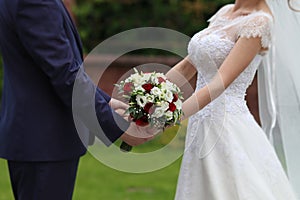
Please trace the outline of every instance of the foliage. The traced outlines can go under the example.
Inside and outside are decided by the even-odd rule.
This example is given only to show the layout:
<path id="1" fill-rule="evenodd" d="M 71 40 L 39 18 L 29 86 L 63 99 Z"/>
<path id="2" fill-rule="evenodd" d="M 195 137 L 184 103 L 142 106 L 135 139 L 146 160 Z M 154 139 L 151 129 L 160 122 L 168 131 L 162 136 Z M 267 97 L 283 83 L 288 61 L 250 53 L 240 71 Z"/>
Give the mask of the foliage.
<path id="1" fill-rule="evenodd" d="M 211 16 L 223 5 L 234 1 L 230 0 L 156 0 L 154 1 L 142 0 L 78 0 L 73 10 L 76 16 L 76 19 L 86 52 L 90 51 L 92 49 L 99 43 L 105 39 L 115 34 L 134 28 L 151 26 L 168 28 L 179 31 L 190 36 L 207 26 L 207 20 Z"/>

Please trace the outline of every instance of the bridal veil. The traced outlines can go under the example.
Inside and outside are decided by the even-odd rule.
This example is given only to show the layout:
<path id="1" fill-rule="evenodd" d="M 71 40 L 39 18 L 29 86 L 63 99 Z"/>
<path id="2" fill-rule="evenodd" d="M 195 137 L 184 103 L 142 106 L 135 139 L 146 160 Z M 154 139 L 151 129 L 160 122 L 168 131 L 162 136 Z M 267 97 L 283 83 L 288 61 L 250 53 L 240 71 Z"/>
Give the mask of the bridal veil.
<path id="1" fill-rule="evenodd" d="M 300 12 L 295 12 L 290 8 L 287 0 L 267 0 L 274 16 L 274 27 L 273 44 L 268 54 L 259 68 L 258 73 L 258 79 L 259 107 L 262 126 L 271 142 L 274 146 L 279 157 L 283 165 L 296 192 L 300 195 L 300 105 L 300 56 L 299 52 L 300 48 Z"/>

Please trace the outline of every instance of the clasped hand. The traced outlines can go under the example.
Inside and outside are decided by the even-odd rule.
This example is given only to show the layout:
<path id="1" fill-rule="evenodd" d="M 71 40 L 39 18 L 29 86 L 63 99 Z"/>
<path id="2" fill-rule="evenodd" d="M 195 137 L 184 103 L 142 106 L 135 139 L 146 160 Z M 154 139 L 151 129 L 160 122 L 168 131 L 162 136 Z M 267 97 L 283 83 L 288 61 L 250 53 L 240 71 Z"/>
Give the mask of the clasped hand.
<path id="1" fill-rule="evenodd" d="M 137 126 L 135 123 L 131 122 L 129 127 L 126 131 L 121 137 L 122 140 L 128 144 L 132 146 L 135 146 L 140 145 L 154 138 L 158 133 L 162 131 L 162 130 L 152 127 L 150 125 L 142 127 L 141 126 Z M 126 120 L 129 121 L 129 115 L 124 112 L 130 107 L 126 104 L 116 99 L 112 98 L 109 104 L 114 110 Z"/>

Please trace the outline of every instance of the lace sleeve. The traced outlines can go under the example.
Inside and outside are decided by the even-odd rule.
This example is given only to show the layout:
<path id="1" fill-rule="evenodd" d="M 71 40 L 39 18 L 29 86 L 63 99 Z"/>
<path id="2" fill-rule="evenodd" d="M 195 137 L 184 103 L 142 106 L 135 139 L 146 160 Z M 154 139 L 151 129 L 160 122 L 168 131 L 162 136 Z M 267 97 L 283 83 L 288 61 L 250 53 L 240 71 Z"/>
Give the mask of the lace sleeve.
<path id="1" fill-rule="evenodd" d="M 254 37 L 252 38 L 259 37 L 261 38 L 261 44 L 263 48 L 268 48 L 271 43 L 271 36 L 272 24 L 273 24 L 272 20 L 269 16 L 265 15 L 257 15 L 255 16 L 250 18 L 245 21 L 241 27 L 238 34 L 239 37 L 244 37 L 249 38 Z"/>

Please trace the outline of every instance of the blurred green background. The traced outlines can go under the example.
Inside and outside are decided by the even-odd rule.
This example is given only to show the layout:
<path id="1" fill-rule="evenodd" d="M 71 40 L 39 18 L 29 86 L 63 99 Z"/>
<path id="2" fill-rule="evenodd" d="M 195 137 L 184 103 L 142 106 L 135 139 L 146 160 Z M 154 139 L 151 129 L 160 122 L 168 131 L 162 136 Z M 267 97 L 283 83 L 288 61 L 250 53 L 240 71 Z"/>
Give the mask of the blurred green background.
<path id="1" fill-rule="evenodd" d="M 233 0 L 157 0 L 153 1 L 145 0 L 76 0 L 76 4 L 70 8 L 73 11 L 86 52 L 88 52 L 103 40 L 113 35 L 129 29 L 141 27 L 161 27 L 173 29 L 190 36 L 207 26 L 207 20 L 222 6 L 227 3 L 234 2 Z"/>
<path id="2" fill-rule="evenodd" d="M 221 7 L 225 4 L 234 2 L 234 0 L 157 0 L 153 1 L 147 0 L 64 0 L 64 1 L 76 23 L 84 46 L 85 53 L 89 52 L 102 41 L 116 34 L 129 29 L 148 26 L 155 26 L 173 29 L 181 32 L 190 36 L 199 31 L 207 26 L 207 20 Z M 3 73 L 2 68 L 2 60 L 0 62 L 0 83 L 2 87 Z M 1 95 L 2 88 L 1 86 L 0 95 Z M 0 53 L 0 60 L 1 60 L 1 51 Z"/>
<path id="3" fill-rule="evenodd" d="M 168 28 L 179 31 L 190 36 L 207 26 L 207 21 L 222 5 L 233 2 L 233 0 L 157 0 L 153 1 L 147 0 L 65 0 L 65 1 L 75 20 L 79 30 L 83 43 L 86 54 L 102 41 L 111 36 L 118 33 L 129 29 L 148 26 L 154 26 Z M 92 200 L 100 199 L 121 200 L 170 200 L 174 198 L 176 185 L 180 164 L 180 159 L 168 167 L 159 171 L 145 174 L 130 174 L 116 171 L 105 166 L 94 159 L 91 155 L 87 154 L 81 161 L 75 190 L 74 199 L 79 200 L 83 199 Z M 0 160 L 0 200 L 11 200 L 13 199 L 9 181 L 6 163 L 4 160 Z M 138 152 L 151 151 L 167 144 L 173 138 L 176 127 L 149 143 L 135 149 Z M 0 54 L 0 98 L 1 96 L 3 77 L 2 58 Z"/>

